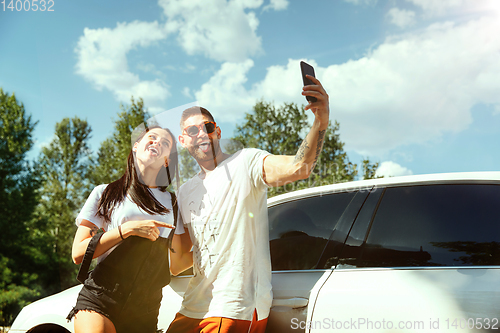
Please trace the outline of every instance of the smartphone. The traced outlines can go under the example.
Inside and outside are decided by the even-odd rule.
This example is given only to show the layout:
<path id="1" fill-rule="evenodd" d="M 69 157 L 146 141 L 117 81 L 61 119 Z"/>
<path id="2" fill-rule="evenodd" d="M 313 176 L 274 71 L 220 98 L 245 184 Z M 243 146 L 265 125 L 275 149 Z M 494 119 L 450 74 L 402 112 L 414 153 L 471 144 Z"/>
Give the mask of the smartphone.
<path id="1" fill-rule="evenodd" d="M 310 65 L 302 61 L 300 63 L 303 81 L 304 86 L 309 85 L 314 85 L 314 82 L 313 82 L 305 76 L 308 75 L 315 77 L 314 68 Z M 308 101 L 312 102 L 316 102 L 318 98 L 310 96 L 305 96 Z"/>

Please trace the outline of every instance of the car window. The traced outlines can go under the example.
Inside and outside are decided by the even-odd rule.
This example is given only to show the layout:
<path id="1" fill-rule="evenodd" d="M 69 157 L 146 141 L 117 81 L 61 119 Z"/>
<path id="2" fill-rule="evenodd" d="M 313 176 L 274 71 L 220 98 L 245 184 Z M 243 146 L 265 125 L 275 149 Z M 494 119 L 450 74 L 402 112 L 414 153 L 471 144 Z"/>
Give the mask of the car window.
<path id="1" fill-rule="evenodd" d="M 285 203 L 268 208 L 269 210 L 270 244 L 272 266 L 273 270 L 303 270 L 315 268 L 333 229 L 347 206 L 355 195 L 355 192 L 346 192 L 306 198 Z"/>
<path id="2" fill-rule="evenodd" d="M 500 223 L 498 223 L 498 204 L 500 200 L 500 185 L 490 185 L 458 184 L 456 185 L 439 185 L 387 188 L 380 202 L 365 241 L 361 245 L 361 251 L 353 264 L 360 267 L 445 266 L 500 265 Z M 356 221 L 351 239 L 357 238 L 359 242 L 349 241 L 352 246 L 359 245 L 363 227 L 354 235 L 358 222 L 366 225 L 366 217 L 364 220 Z M 342 254 L 345 259 L 352 256 Z"/>
<path id="3" fill-rule="evenodd" d="M 346 240 L 361 207 L 363 207 L 370 190 L 365 189 L 358 191 L 342 214 L 332 233 L 322 254 L 317 266 L 319 268 L 332 268 L 336 267 L 340 256 L 343 250 Z"/>
<path id="4" fill-rule="evenodd" d="M 374 188 L 366 200 L 353 225 L 350 231 L 344 246 L 342 248 L 338 268 L 351 268 L 352 266 L 356 266 L 356 263 L 359 258 L 361 252 L 362 246 L 366 240 L 367 231 L 373 218 L 374 213 L 382 195 L 384 193 L 385 189 Z"/>

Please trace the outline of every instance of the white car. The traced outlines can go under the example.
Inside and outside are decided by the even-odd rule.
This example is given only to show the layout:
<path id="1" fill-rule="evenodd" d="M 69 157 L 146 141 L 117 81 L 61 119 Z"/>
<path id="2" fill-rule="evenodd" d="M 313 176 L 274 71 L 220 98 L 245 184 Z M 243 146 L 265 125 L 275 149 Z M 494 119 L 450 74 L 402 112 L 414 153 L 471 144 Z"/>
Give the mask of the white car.
<path id="1" fill-rule="evenodd" d="M 269 199 L 270 246 L 273 269 L 273 303 L 266 332 L 327 332 L 336 331 L 353 332 L 470 332 L 500 329 L 500 172 L 479 172 L 398 177 L 336 184 L 288 193 Z M 64 320 L 73 305 L 81 287 L 78 286 L 26 306 L 15 320 L 10 332 L 73 332 L 73 324 Z M 182 296 L 190 277 L 173 277 L 171 284 L 165 287 L 158 328 L 166 329 L 180 306 Z"/>

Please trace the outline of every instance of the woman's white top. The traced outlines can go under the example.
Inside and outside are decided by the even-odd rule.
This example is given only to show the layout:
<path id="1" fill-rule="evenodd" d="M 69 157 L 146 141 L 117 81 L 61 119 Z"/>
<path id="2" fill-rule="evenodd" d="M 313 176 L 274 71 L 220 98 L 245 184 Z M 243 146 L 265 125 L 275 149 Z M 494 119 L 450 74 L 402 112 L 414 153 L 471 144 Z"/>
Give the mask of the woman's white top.
<path id="1" fill-rule="evenodd" d="M 95 186 L 76 219 L 76 225 L 79 226 L 84 219 L 89 221 L 98 227 L 106 231 L 112 230 L 128 221 L 139 220 L 153 220 L 174 225 L 174 216 L 172 210 L 171 194 L 167 191 L 163 192 L 156 188 L 150 188 L 155 198 L 165 207 L 171 211 L 165 215 L 157 214 L 149 214 L 140 208 L 127 196 L 119 205 L 114 208 L 110 222 L 106 222 L 103 217 L 97 215 L 99 201 L 107 185 L 107 184 Z M 180 214 L 178 214 L 177 227 L 174 234 L 184 234 L 184 229 L 181 219 Z M 168 238 L 172 229 L 169 228 L 159 227 L 160 237 Z M 103 260 L 114 248 L 114 247 L 98 258 L 99 262 Z"/>

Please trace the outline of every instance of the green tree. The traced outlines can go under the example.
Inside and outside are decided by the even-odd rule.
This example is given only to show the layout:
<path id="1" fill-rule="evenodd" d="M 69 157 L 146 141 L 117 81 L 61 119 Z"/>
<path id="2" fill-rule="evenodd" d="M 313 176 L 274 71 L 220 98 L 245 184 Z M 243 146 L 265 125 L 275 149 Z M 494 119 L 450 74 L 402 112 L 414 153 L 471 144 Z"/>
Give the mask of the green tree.
<path id="1" fill-rule="evenodd" d="M 56 124 L 55 137 L 49 145 L 43 148 L 39 158 L 39 171 L 43 184 L 40 191 L 41 201 L 37 209 L 37 226 L 46 243 L 50 245 L 51 249 L 50 254 L 58 265 L 46 269 L 58 269 L 59 279 L 59 288 L 63 289 L 76 284 L 77 266 L 72 263 L 71 256 L 72 242 L 76 231 L 75 218 L 89 194 L 91 186 L 89 179 L 89 174 L 91 170 L 91 152 L 88 146 L 88 141 L 92 130 L 86 121 L 75 117 L 71 119 L 67 118 Z"/>
<path id="2" fill-rule="evenodd" d="M 384 177 L 376 176 L 376 172 L 379 166 L 379 164 L 378 162 L 373 164 L 370 163 L 369 159 L 364 159 L 362 163 L 363 173 L 363 179 L 371 179 L 382 178 Z"/>
<path id="3" fill-rule="evenodd" d="M 31 166 L 26 159 L 26 154 L 33 147 L 32 133 L 36 124 L 26 112 L 23 104 L 18 101 L 14 94 L 10 95 L 0 88 L 0 229 L 0 326 L 9 325 L 13 318 L 24 304 L 38 295 L 38 289 L 33 282 L 36 277 L 33 273 L 32 265 L 34 261 L 29 252 L 30 237 L 29 222 L 37 202 L 36 190 L 38 185 Z"/>
<path id="4" fill-rule="evenodd" d="M 188 150 L 183 148 L 179 144 L 178 148 L 178 152 L 179 156 L 178 160 L 179 164 L 179 173 L 180 181 L 181 185 L 194 176 L 200 170 L 198 165 L 196 161 L 190 154 Z"/>
<path id="5" fill-rule="evenodd" d="M 0 203 L 0 214 L 2 218 L 0 222 L 0 253 L 9 257 L 18 254 L 23 242 L 17 238 L 28 233 L 23 222 L 29 220 L 29 213 L 36 204 L 35 185 L 30 165 L 26 160 L 26 155 L 33 145 L 32 133 L 36 124 L 32 122 L 31 117 L 26 114 L 23 104 L 18 102 L 15 95 L 9 96 L 0 88 Z"/>
<path id="6" fill-rule="evenodd" d="M 260 148 L 276 155 L 295 155 L 310 127 L 306 112 L 303 107 L 299 107 L 293 103 L 286 103 L 281 107 L 277 108 L 271 103 L 260 101 L 253 107 L 253 113 L 246 113 L 244 125 L 236 127 L 234 139 L 241 142 L 244 147 Z M 349 161 L 346 153 L 343 149 L 344 145 L 340 140 L 338 132 L 339 125 L 336 121 L 334 125 L 330 123 L 326 131 L 323 148 L 314 171 L 308 179 L 299 181 L 279 187 L 270 189 L 267 193 L 269 197 L 282 193 L 304 188 L 354 180 L 357 174 L 357 166 Z"/>
<path id="7" fill-rule="evenodd" d="M 143 101 L 140 97 L 136 102 L 132 96 L 130 106 L 119 105 L 122 112 L 118 113 L 118 118 L 115 122 L 113 134 L 109 138 L 102 142 L 98 153 L 96 166 L 92 172 L 91 180 L 94 185 L 104 184 L 109 183 L 121 177 L 125 171 L 126 163 L 128 155 L 131 149 L 131 136 L 135 128 L 146 121 L 150 114 L 145 110 Z"/>
<path id="8" fill-rule="evenodd" d="M 36 297 L 40 295 L 40 291 L 27 287 L 36 283 L 36 274 L 31 274 L 26 272 L 22 273 L 13 272 L 9 264 L 9 259 L 0 254 L 0 326 L 10 326 L 12 323 L 15 317 L 23 307 Z M 21 285 L 15 284 L 21 280 Z M 19 281 L 14 283 L 15 280 Z"/>

